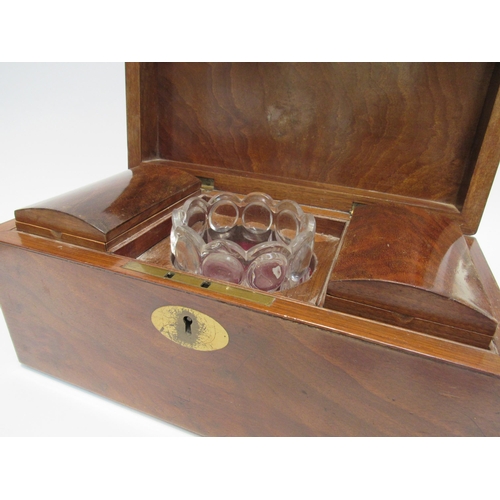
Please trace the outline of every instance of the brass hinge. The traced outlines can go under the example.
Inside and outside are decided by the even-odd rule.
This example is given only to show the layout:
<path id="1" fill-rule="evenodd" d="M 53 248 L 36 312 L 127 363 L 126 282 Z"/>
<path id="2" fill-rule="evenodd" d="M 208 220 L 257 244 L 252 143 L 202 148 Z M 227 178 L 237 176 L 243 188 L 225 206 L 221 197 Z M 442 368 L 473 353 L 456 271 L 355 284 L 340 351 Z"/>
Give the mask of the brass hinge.
<path id="1" fill-rule="evenodd" d="M 201 187 L 202 190 L 207 191 L 211 191 L 215 189 L 215 184 L 214 179 L 210 178 L 200 177 L 198 177 L 200 180 L 202 184 Z"/>
<path id="2" fill-rule="evenodd" d="M 353 202 L 350 210 L 349 213 L 352 216 L 357 206 L 359 206 L 363 205 L 363 203 L 355 202 Z"/>

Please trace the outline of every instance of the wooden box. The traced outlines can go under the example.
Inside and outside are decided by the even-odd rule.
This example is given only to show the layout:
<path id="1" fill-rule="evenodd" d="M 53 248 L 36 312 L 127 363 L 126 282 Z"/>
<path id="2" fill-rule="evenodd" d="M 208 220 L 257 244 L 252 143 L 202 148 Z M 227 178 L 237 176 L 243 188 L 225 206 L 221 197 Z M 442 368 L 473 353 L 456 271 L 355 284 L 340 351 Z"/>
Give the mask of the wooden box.
<path id="1" fill-rule="evenodd" d="M 497 331 L 500 303 L 498 287 L 474 238 L 500 158 L 500 67 L 494 63 L 239 64 L 130 64 L 126 66 L 129 170 L 110 179 L 15 212 L 15 220 L 0 225 L 0 301 L 20 362 L 202 435 L 500 435 L 500 363 Z M 287 292 L 264 293 L 180 272 L 171 265 L 169 242 L 172 210 L 191 195 L 215 192 L 266 192 L 276 199 L 294 199 L 317 218 L 316 268 L 309 282 Z M 185 316 L 196 322 L 210 321 L 223 344 L 193 341 L 194 336 L 182 328 Z"/>

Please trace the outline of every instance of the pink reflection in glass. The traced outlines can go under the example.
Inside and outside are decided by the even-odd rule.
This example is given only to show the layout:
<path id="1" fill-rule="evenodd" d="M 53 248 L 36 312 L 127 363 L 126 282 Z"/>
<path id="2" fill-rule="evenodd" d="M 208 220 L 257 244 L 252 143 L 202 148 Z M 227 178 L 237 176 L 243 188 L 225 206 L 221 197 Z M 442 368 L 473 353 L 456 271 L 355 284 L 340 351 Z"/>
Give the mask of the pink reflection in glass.
<path id="1" fill-rule="evenodd" d="M 290 200 L 276 202 L 268 195 L 261 193 L 252 193 L 242 198 L 232 193 L 220 193 L 212 197 L 200 196 L 188 199 L 181 208 L 174 210 L 172 217 L 171 248 L 175 267 L 182 270 L 203 275 L 209 278 L 251 287 L 267 292 L 288 289 L 306 281 L 313 272 L 315 221 L 312 215 L 304 213 L 298 204 Z"/>

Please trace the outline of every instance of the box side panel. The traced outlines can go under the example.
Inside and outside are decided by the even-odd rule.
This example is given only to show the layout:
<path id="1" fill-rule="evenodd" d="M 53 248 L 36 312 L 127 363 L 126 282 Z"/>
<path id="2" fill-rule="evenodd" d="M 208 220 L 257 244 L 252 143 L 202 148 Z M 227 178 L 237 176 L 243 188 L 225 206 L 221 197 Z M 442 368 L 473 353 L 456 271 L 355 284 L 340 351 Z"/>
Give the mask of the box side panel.
<path id="1" fill-rule="evenodd" d="M 500 131 L 500 95 L 498 90 L 500 85 L 500 66 L 497 62 L 482 114 L 482 119 L 478 127 L 475 146 L 471 151 L 470 164 L 462 183 L 462 191 L 459 196 L 459 203 L 464 220 L 462 228 L 465 234 L 476 234 L 495 176 L 500 160 L 500 149 L 499 145 Z"/>
<path id="2" fill-rule="evenodd" d="M 203 435 L 500 435 L 500 379 L 456 366 L 391 349 L 189 293 L 117 273 L 41 254 L 10 245 L 0 244 L 0 297 L 3 311 L 18 355 L 21 362 L 99 394 Z M 227 330 L 230 342 L 224 349 L 211 352 L 199 352 L 173 343 L 158 332 L 151 323 L 151 312 L 164 305 L 182 305 L 211 316 Z"/>
<path id="3" fill-rule="evenodd" d="M 129 169 L 139 165 L 142 161 L 157 157 L 158 151 L 158 131 L 156 73 L 157 65 L 152 63 L 126 63 L 127 132 L 128 156 Z"/>

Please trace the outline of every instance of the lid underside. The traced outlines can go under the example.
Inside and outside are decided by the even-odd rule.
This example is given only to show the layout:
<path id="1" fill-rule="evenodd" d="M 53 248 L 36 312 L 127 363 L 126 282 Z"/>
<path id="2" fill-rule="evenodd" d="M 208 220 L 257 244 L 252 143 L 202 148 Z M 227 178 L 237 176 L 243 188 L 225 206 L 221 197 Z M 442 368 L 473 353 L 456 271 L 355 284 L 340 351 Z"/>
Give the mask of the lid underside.
<path id="1" fill-rule="evenodd" d="M 492 113 L 499 85 L 495 63 L 175 63 L 133 64 L 127 66 L 130 165 L 156 159 L 221 168 L 235 173 L 271 176 L 279 181 L 314 182 L 334 191 L 336 186 L 379 195 L 387 194 L 451 205 L 461 212 L 467 204 L 482 212 L 493 176 L 482 176 L 488 184 L 474 189 L 474 178 L 487 133 L 494 125 L 498 128 L 498 117 Z M 498 139 L 493 150 L 490 139 L 488 157 L 481 160 L 489 172 L 498 165 Z M 469 216 L 469 228 L 480 221 Z"/>

